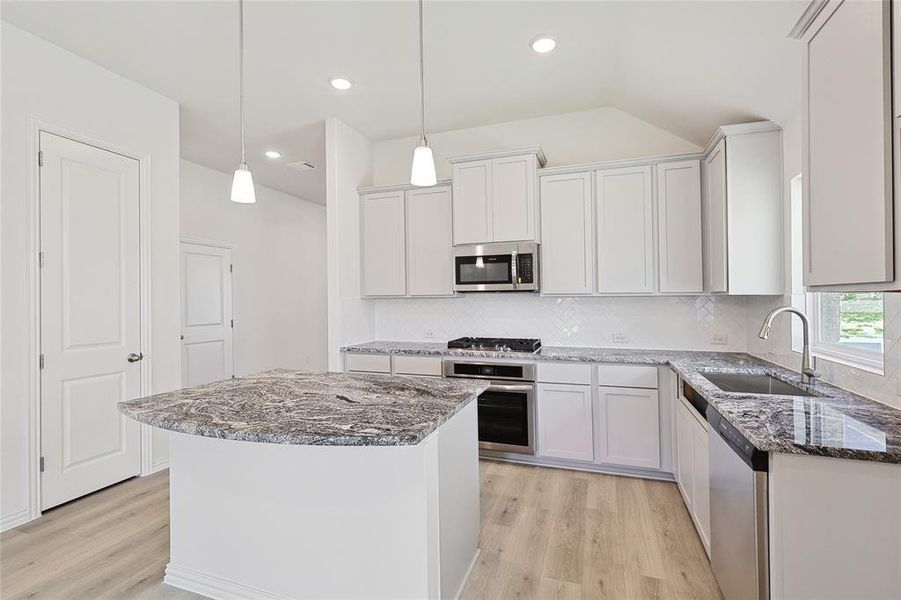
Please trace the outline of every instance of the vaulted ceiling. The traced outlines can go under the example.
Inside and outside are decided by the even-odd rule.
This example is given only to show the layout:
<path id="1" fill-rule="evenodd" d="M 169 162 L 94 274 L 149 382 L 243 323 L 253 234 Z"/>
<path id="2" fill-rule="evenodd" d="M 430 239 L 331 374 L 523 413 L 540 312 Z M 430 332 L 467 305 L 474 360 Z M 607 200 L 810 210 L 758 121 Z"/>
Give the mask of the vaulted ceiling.
<path id="1" fill-rule="evenodd" d="M 801 46 L 785 36 L 807 3 L 802 1 L 477 1 L 426 0 L 424 11 L 428 129 L 440 131 L 612 105 L 702 146 L 718 124 L 764 118 L 782 122 L 797 114 L 800 101 Z M 246 10 L 248 156 L 258 182 L 324 204 L 325 196 L 324 118 L 337 116 L 374 141 L 409 136 L 418 131 L 416 4 L 410 1 L 247 1 Z M 45 2 L 6 0 L 0 6 L 1 18 L 181 103 L 181 151 L 183 157 L 227 172 L 238 160 L 237 49 L 237 3 L 220 1 L 81 1 Z M 551 34 L 559 40 L 555 52 L 540 57 L 529 50 L 529 41 L 538 34 Z M 334 76 L 344 76 L 354 83 L 352 90 L 338 93 L 327 82 Z M 308 159 L 320 168 L 298 173 L 283 163 Z M 279 163 L 262 157 L 272 147 L 286 155 Z"/>

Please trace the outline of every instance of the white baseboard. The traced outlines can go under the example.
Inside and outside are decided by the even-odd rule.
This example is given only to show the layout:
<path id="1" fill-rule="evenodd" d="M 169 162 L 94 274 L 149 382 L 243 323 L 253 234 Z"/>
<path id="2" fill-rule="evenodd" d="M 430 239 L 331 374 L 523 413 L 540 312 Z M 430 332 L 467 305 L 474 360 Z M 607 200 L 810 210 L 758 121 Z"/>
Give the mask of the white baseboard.
<path id="1" fill-rule="evenodd" d="M 28 507 L 26 507 L 4 516 L 0 520 L 0 531 L 6 531 L 14 528 L 33 520 L 33 518 Z"/>
<path id="2" fill-rule="evenodd" d="M 177 566 L 170 562 L 167 566 L 163 582 L 169 585 L 217 600 L 291 600 L 286 597 L 257 588 L 191 569 Z"/>
<path id="3" fill-rule="evenodd" d="M 476 565 L 481 551 L 478 547 L 468 568 L 456 593 L 454 596 L 454 600 L 457 600 L 461 595 L 472 572 Z"/>

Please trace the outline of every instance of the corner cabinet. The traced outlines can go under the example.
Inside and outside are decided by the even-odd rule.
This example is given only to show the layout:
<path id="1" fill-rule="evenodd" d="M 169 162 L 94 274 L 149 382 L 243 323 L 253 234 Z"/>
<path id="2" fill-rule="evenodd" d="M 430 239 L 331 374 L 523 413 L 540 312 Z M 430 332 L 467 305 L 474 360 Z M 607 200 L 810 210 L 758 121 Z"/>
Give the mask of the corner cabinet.
<path id="1" fill-rule="evenodd" d="M 901 126 L 900 58 L 897 37 L 901 28 L 901 7 L 891 1 L 845 2 L 831 0 L 812 3 L 792 33 L 805 43 L 805 75 L 803 79 L 805 134 L 803 140 L 804 284 L 816 289 L 900 290 L 901 284 L 901 202 L 897 189 L 901 175 L 897 148 Z M 893 36 L 895 57 L 893 74 L 892 56 Z"/>
<path id="2" fill-rule="evenodd" d="M 453 262 L 451 240 L 451 190 L 447 184 L 426 188 L 369 188 L 360 192 L 361 295 L 365 297 L 441 296 L 453 296 Z"/>
<path id="3" fill-rule="evenodd" d="M 700 176 L 700 164 L 698 160 L 688 160 L 657 165 L 657 205 L 659 288 L 660 293 L 699 293 L 703 291 L 702 227 Z"/>
<path id="4" fill-rule="evenodd" d="M 530 147 L 498 152 L 447 158 L 453 167 L 453 245 L 516 241 L 539 241 L 537 169 L 545 164 L 545 157 L 540 147 Z"/>
<path id="5" fill-rule="evenodd" d="M 782 182 L 782 129 L 769 121 L 720 127 L 709 144 L 703 166 L 706 213 L 705 225 L 707 245 L 706 254 L 707 287 L 709 292 L 736 295 L 780 295 L 784 293 L 784 253 Z"/>

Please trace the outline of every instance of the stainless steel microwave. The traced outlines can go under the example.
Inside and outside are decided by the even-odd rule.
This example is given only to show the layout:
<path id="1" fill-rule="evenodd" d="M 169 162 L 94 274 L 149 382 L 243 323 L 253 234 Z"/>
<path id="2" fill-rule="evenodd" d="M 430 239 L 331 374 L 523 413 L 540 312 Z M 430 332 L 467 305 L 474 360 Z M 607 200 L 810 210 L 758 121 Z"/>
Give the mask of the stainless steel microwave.
<path id="1" fill-rule="evenodd" d="M 460 292 L 539 291 L 539 244 L 532 242 L 512 242 L 505 243 L 475 244 L 455 247 L 454 268 L 454 290 Z"/>

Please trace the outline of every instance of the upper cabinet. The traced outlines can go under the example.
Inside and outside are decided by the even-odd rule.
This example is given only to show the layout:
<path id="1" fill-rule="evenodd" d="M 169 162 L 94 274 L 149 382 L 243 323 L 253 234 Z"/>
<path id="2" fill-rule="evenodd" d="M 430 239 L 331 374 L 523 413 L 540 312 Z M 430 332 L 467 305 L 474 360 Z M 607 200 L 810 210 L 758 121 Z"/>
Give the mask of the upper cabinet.
<path id="1" fill-rule="evenodd" d="M 541 249 L 542 293 L 557 295 L 616 294 L 644 295 L 651 294 L 703 294 L 701 191 L 699 158 L 696 154 L 692 159 L 655 163 L 632 161 L 627 165 L 614 168 L 558 169 L 546 170 L 540 176 L 542 245 Z"/>
<path id="2" fill-rule="evenodd" d="M 831 0 L 812 3 L 792 32 L 806 44 L 806 72 L 803 81 L 806 134 L 803 141 L 804 251 L 804 284 L 822 289 L 901 290 L 901 243 L 896 243 L 895 237 L 901 235 L 901 203 L 895 200 L 892 157 L 893 133 L 901 122 L 901 110 L 892 108 L 892 2 L 843 2 Z M 900 94 L 896 89 L 894 101 L 897 107 Z"/>
<path id="3" fill-rule="evenodd" d="M 426 296 L 453 296 L 453 265 L 451 235 L 451 190 L 447 184 L 426 188 L 364 190 L 360 195 L 361 265 L 361 294 L 367 297 Z"/>
<path id="4" fill-rule="evenodd" d="M 720 127 L 709 145 L 703 167 L 705 205 L 707 286 L 709 292 L 736 295 L 778 295 L 784 293 L 783 269 L 782 137 L 780 128 L 769 121 Z"/>
<path id="5" fill-rule="evenodd" d="M 453 167 L 453 245 L 514 241 L 538 241 L 538 229 L 537 169 L 545 164 L 544 154 L 538 146 L 501 152 L 448 158 Z"/>

